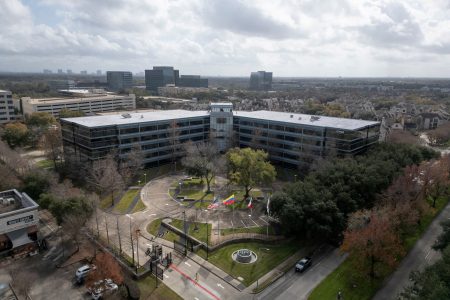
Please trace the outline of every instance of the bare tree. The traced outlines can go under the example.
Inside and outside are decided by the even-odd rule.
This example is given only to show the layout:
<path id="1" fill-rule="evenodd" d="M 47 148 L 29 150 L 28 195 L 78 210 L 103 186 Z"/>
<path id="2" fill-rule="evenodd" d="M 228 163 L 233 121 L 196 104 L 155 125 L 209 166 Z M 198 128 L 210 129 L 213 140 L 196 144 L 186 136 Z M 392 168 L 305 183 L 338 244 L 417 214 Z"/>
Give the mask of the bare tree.
<path id="1" fill-rule="evenodd" d="M 144 155 L 139 144 L 134 144 L 130 152 L 128 152 L 120 167 L 120 173 L 125 183 L 128 185 L 132 182 L 134 177 L 143 166 Z"/>
<path id="2" fill-rule="evenodd" d="M 55 169 L 57 169 L 57 160 L 62 161 L 62 140 L 61 129 L 57 126 L 48 129 L 44 132 L 40 138 L 40 142 L 39 143 L 40 147 L 44 152 L 47 158 L 53 161 Z"/>
<path id="3" fill-rule="evenodd" d="M 186 156 L 182 160 L 182 162 L 185 167 L 187 172 L 192 175 L 197 176 L 205 180 L 207 185 L 207 192 L 209 193 L 211 190 L 211 182 L 215 175 L 224 170 L 225 162 L 224 158 L 220 154 L 216 146 L 208 142 L 204 142 L 196 143 L 190 142 L 185 145 Z"/>
<path id="4" fill-rule="evenodd" d="M 81 231 L 81 230 L 84 226 L 87 220 L 87 216 L 84 214 L 69 214 L 64 217 L 64 220 L 62 226 L 65 233 L 70 239 L 70 240 L 75 242 L 77 248 L 76 252 L 80 251 L 79 250 L 79 242 Z"/>
<path id="5" fill-rule="evenodd" d="M 24 269 L 18 266 L 10 270 L 10 274 L 12 281 L 12 286 L 16 294 L 21 297 L 18 299 L 29 299 L 29 294 L 31 290 L 33 284 L 38 278 L 38 274 L 32 271 Z"/>
<path id="6" fill-rule="evenodd" d="M 121 175 L 118 171 L 118 167 L 113 155 L 109 154 L 105 159 L 94 162 L 92 168 L 90 176 L 93 184 L 103 197 L 110 193 L 111 193 L 111 206 L 114 206 L 114 197 L 116 192 L 123 190 L 124 184 L 123 179 Z"/>

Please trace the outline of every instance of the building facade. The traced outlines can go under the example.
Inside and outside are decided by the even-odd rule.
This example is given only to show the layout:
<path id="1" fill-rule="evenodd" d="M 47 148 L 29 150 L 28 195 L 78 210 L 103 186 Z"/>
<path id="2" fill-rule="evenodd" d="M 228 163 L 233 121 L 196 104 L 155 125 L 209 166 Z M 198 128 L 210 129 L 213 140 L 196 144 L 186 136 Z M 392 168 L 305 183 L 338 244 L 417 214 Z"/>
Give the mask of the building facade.
<path id="1" fill-rule="evenodd" d="M 174 85 L 178 85 L 179 81 L 179 70 L 175 70 L 172 66 L 154 66 L 152 70 L 145 70 L 145 75 L 146 89 L 152 91 L 157 92 L 159 87 L 163 87 L 170 84 Z"/>
<path id="2" fill-rule="evenodd" d="M 123 95 L 99 94 L 88 94 L 83 97 L 69 98 L 55 98 L 33 99 L 29 97 L 25 97 L 21 98 L 21 104 L 23 115 L 31 114 L 35 112 L 46 112 L 51 114 L 58 119 L 59 113 L 62 109 L 66 109 L 74 111 L 82 111 L 87 115 L 92 115 L 98 112 L 104 112 L 118 110 L 131 110 L 136 108 L 135 94 Z"/>
<path id="3" fill-rule="evenodd" d="M 272 77 L 273 73 L 271 72 L 259 71 L 255 72 L 252 72 L 250 76 L 250 83 L 249 88 L 252 90 L 263 91 L 267 91 L 272 89 Z"/>
<path id="4" fill-rule="evenodd" d="M 77 86 L 76 85 L 74 80 L 52 80 L 48 81 L 49 88 L 54 91 L 61 90 L 68 90 L 73 89 Z"/>
<path id="5" fill-rule="evenodd" d="M 143 153 L 143 163 L 150 165 L 160 165 L 176 160 L 182 156 L 181 145 L 189 141 L 204 141 L 209 138 L 210 124 L 209 114 L 205 111 L 170 110 L 163 113 L 156 111 L 137 113 L 121 114 L 74 118 L 61 119 L 64 154 L 66 158 L 82 162 L 91 162 L 103 158 L 113 150 L 118 151 L 119 158 L 124 159 L 131 150 L 137 145 Z"/>
<path id="6" fill-rule="evenodd" d="M 0 192 L 0 255 L 12 255 L 14 256 L 23 255 L 36 250 L 37 249 L 39 217 L 38 212 L 38 205 L 25 193 L 21 193 L 14 189 Z"/>
<path id="7" fill-rule="evenodd" d="M 119 150 L 120 158 L 125 158 L 127 153 L 137 144 L 145 156 L 144 163 L 154 165 L 164 164 L 173 159 L 174 144 L 181 145 L 190 140 L 195 142 L 210 140 L 215 143 L 222 153 L 232 146 L 247 147 L 266 150 L 273 162 L 291 167 L 296 167 L 310 163 L 314 159 L 331 154 L 344 155 L 353 155 L 363 152 L 378 141 L 380 128 L 379 122 L 268 111 L 233 111 L 231 103 L 212 103 L 209 111 L 189 111 L 179 110 L 155 111 L 122 115 L 114 115 L 61 119 L 65 156 L 84 162 L 91 162 L 105 157 L 112 150 Z M 177 159 L 183 155 L 182 151 L 177 150 Z"/>
<path id="8" fill-rule="evenodd" d="M 13 121 L 19 120 L 20 116 L 16 113 L 17 110 L 14 105 L 11 91 L 1 90 L 0 91 L 0 124 L 4 124 Z"/>
<path id="9" fill-rule="evenodd" d="M 133 77 L 131 72 L 125 71 L 107 71 L 107 81 L 108 89 L 114 91 L 124 90 L 128 89 L 132 87 L 132 83 Z"/>
<path id="10" fill-rule="evenodd" d="M 179 83 L 178 86 L 181 87 L 185 87 L 204 88 L 208 88 L 208 79 L 206 78 L 201 78 L 201 76 L 197 75 L 181 75 L 179 79 Z"/>

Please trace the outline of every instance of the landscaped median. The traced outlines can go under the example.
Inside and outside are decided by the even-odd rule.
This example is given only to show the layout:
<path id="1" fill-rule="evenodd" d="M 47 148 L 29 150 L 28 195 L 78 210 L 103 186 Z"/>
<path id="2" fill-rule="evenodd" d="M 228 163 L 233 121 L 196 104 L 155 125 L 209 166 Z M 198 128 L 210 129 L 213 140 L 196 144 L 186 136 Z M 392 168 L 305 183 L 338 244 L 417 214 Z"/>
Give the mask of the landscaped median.
<path id="1" fill-rule="evenodd" d="M 340 290 L 345 300 L 360 300 L 371 299 L 379 289 L 386 278 L 396 270 L 384 265 L 378 270 L 377 277 L 372 280 L 366 275 L 360 273 L 354 259 L 350 256 L 335 270 L 322 281 L 312 292 L 308 299 L 311 300 L 335 300 L 338 293 Z M 421 218 L 420 223 L 416 226 L 414 231 L 401 239 L 406 250 L 404 256 L 397 258 L 400 262 L 426 230 L 436 215 L 440 213 L 448 202 L 447 198 L 439 198 L 436 203 L 436 208 L 432 208 Z"/>

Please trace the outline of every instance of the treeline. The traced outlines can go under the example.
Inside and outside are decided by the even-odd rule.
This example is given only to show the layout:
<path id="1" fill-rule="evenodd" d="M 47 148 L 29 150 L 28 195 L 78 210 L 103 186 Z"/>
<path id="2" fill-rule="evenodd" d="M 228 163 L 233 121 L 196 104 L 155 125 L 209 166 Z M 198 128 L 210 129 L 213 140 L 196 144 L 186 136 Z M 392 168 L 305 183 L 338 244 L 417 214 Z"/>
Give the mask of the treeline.
<path id="1" fill-rule="evenodd" d="M 353 158 L 335 159 L 323 163 L 317 170 L 312 172 L 301 181 L 288 185 L 284 190 L 273 195 L 271 203 L 271 213 L 280 220 L 287 235 L 292 235 L 302 238 L 338 242 L 342 240 L 342 233 L 346 229 L 348 216 L 355 211 L 372 207 L 380 193 L 389 187 L 392 182 L 401 172 L 404 167 L 418 164 L 423 161 L 438 157 L 438 153 L 430 149 L 418 146 L 398 144 L 380 144 L 364 155 Z"/>

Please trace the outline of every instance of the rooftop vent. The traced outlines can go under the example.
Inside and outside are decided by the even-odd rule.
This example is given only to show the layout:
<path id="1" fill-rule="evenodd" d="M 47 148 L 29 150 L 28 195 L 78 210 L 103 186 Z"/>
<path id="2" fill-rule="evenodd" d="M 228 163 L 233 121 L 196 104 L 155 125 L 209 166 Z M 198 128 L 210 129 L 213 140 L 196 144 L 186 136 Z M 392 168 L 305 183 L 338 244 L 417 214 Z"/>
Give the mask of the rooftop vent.
<path id="1" fill-rule="evenodd" d="M 141 119 L 145 118 L 144 117 L 142 113 L 141 115 Z"/>
<path id="2" fill-rule="evenodd" d="M 291 118 L 293 118 L 295 116 L 291 114 L 290 117 Z"/>
<path id="3" fill-rule="evenodd" d="M 126 118 L 131 118 L 131 115 L 129 113 L 125 113 L 121 115 L 123 116 L 121 117 Z"/>
<path id="4" fill-rule="evenodd" d="M 317 121 L 321 118 L 318 116 L 311 116 L 310 120 L 311 122 L 316 121 Z"/>
<path id="5" fill-rule="evenodd" d="M 299 117 L 298 116 L 298 120 L 301 120 L 303 118 Z"/>

